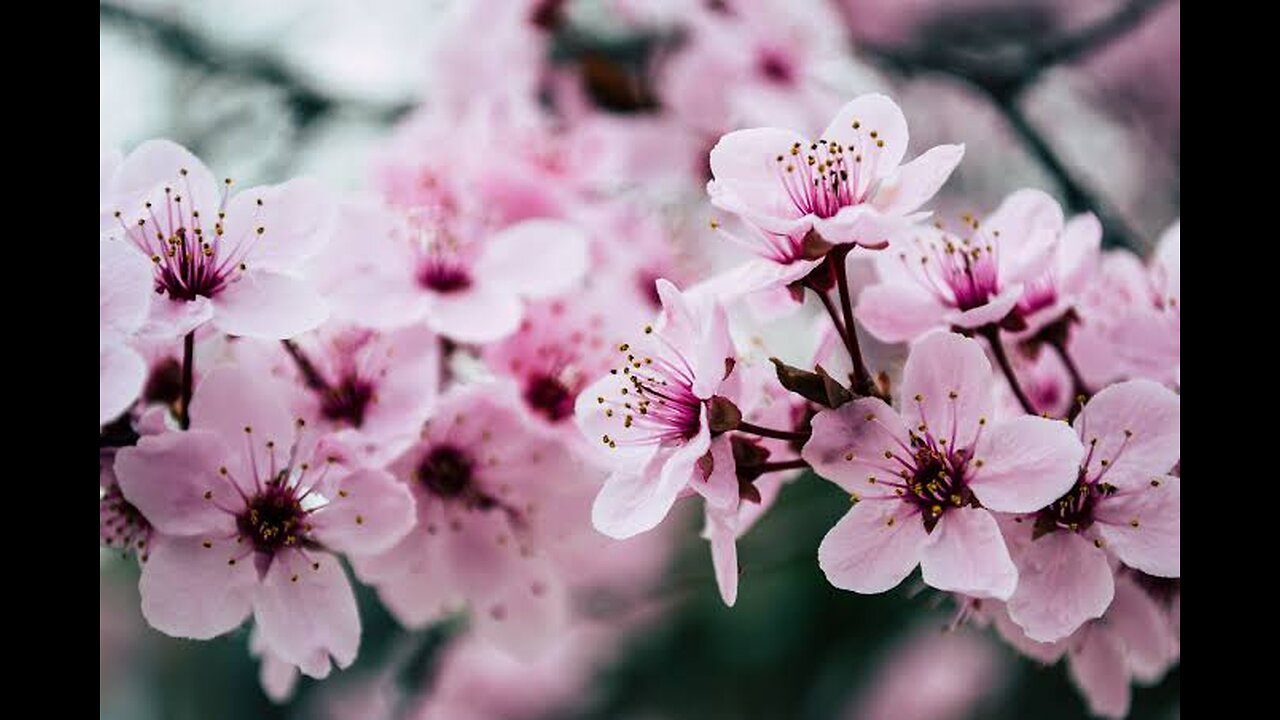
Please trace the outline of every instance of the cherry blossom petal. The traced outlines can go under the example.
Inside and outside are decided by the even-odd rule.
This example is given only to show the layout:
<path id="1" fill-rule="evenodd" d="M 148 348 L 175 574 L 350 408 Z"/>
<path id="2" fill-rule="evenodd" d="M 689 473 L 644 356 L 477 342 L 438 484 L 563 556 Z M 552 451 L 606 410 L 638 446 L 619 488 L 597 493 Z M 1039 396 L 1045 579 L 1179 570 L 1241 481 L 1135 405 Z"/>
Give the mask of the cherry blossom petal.
<path id="1" fill-rule="evenodd" d="M 313 521 L 316 535 L 328 546 L 343 553 L 372 554 L 387 550 L 402 538 L 413 526 L 416 516 L 413 496 L 405 485 L 383 470 L 361 469 L 340 480 L 326 506 L 313 514 Z"/>
<path id="2" fill-rule="evenodd" d="M 209 534 L 222 538 L 234 530 L 232 515 L 218 507 L 238 508 L 243 504 L 236 489 L 226 477 L 219 476 L 218 469 L 228 454 L 227 448 L 216 434 L 196 430 L 141 437 L 136 446 L 121 448 L 116 455 L 115 469 L 119 484 L 127 499 L 162 533 L 186 536 Z"/>
<path id="3" fill-rule="evenodd" d="M 883 456 L 886 451 L 898 454 L 906 453 L 911 444 L 902 419 L 890 406 L 875 398 L 863 398 L 833 409 L 820 411 L 812 420 L 812 433 L 802 450 L 802 456 L 819 475 L 837 484 L 848 493 L 865 493 L 874 488 L 867 480 L 872 477 L 887 477 L 894 474 L 895 468 L 887 466 Z"/>
<path id="4" fill-rule="evenodd" d="M 917 283 L 909 280 L 902 283 L 883 282 L 864 288 L 860 294 L 854 316 L 867 331 L 884 343 L 910 342 L 930 330 L 941 326 L 948 310 Z"/>
<path id="5" fill-rule="evenodd" d="M 935 588 L 957 592 L 975 597 L 1007 600 L 1014 592 L 1018 579 L 1018 572 L 1011 559 L 997 523 L 990 513 L 983 509 L 965 507 L 949 509 L 938 522 L 921 552 L 922 577 L 925 583 Z"/>
<path id="6" fill-rule="evenodd" d="M 312 329 L 324 322 L 329 314 L 328 306 L 320 295 L 306 283 L 293 277 L 267 271 L 250 271 L 241 275 L 214 298 L 213 324 L 220 330 L 231 335 L 271 340 L 287 339 Z"/>
<path id="7" fill-rule="evenodd" d="M 1150 478 L 1147 486 L 1122 491 L 1099 501 L 1095 511 L 1096 527 L 1106 544 L 1125 564 L 1151 575 L 1162 577 L 1180 577 L 1180 478 L 1166 475 Z"/>
<path id="8" fill-rule="evenodd" d="M 1120 487 L 1143 487 L 1153 477 L 1168 473 L 1180 457 L 1180 397 L 1160 384 L 1149 380 L 1132 380 L 1104 388 L 1091 398 L 1073 423 L 1081 439 L 1090 448 L 1088 474 L 1090 478 L 1100 476 L 1107 482 Z"/>
<path id="9" fill-rule="evenodd" d="M 1101 617 L 1111 603 L 1114 592 L 1113 573 L 1105 553 L 1087 539 L 1076 533 L 1061 531 L 1049 533 L 1027 544 L 1014 554 L 1019 573 L 1017 589 L 1007 604 L 1010 617 L 1024 629 L 1030 639 L 1040 642 L 1052 642 L 1068 636 L 1089 620 Z"/>
<path id="10" fill-rule="evenodd" d="M 258 577 L 250 558 L 245 557 L 244 549 L 224 536 L 206 538 L 194 537 L 171 537 L 161 534 L 153 536 L 153 545 L 143 568 L 139 585 L 142 613 L 152 627 L 172 636 L 204 640 L 226 633 L 241 624 L 249 613 Z"/>
<path id="11" fill-rule="evenodd" d="M 898 105 L 884 94 L 872 93 L 862 95 L 852 100 L 842 107 L 820 137 L 861 151 L 867 166 L 864 172 L 871 172 L 876 180 L 889 176 L 899 167 L 907 149 L 909 136 L 906 119 Z M 854 128 L 855 123 L 860 127 Z"/>
<path id="12" fill-rule="evenodd" d="M 983 432 L 974 449 L 969 486 L 985 507 L 1002 512 L 1035 512 L 1067 493 L 1077 479 L 1079 463 L 1085 451 L 1066 422 L 1031 416 L 1021 416 L 1003 421 Z"/>
<path id="13" fill-rule="evenodd" d="M 563 293 L 578 285 L 587 270 L 588 242 L 586 234 L 576 225 L 559 220 L 537 219 L 523 221 L 505 228 L 489 239 L 475 271 L 485 280 L 523 297 L 542 298 Z"/>
<path id="14" fill-rule="evenodd" d="M 941 145 L 931 148 L 906 164 L 901 165 L 893 175 L 884 180 L 871 202 L 882 213 L 893 215 L 903 215 L 916 210 L 935 195 L 950 176 L 963 157 L 966 148 L 963 144 L 955 145 Z"/>
<path id="15" fill-rule="evenodd" d="M 978 431 L 983 418 L 990 420 L 993 416 L 994 403 L 992 367 L 977 341 L 944 331 L 938 331 L 923 337 L 914 344 L 904 367 L 902 384 L 903 418 L 911 429 L 924 424 L 934 437 L 945 438 L 955 447 L 969 447 Z"/>
<path id="16" fill-rule="evenodd" d="M 425 320 L 434 331 L 457 341 L 479 343 L 496 341 L 510 335 L 518 328 L 523 309 L 522 304 L 517 296 L 505 288 L 486 284 L 477 284 L 465 290 L 445 295 L 432 293 L 430 308 Z"/>
<path id="17" fill-rule="evenodd" d="M 341 669 L 349 666 L 356 656 L 360 637 L 360 621 L 353 592 L 339 561 L 326 553 L 312 553 L 305 557 L 299 551 L 283 551 L 276 553 L 267 572 L 253 597 L 254 614 L 267 647 L 285 661 L 298 666 L 304 674 L 322 678 L 329 670 L 329 655 Z"/>
<path id="18" fill-rule="evenodd" d="M 1080 645 L 1069 653 L 1069 673 L 1071 678 L 1084 695 L 1091 712 L 1095 715 L 1118 720 L 1128 714 L 1130 699 L 1129 679 L 1122 644 L 1117 637 L 1101 628 L 1095 626 L 1088 629 Z"/>
<path id="19" fill-rule="evenodd" d="M 140 354 L 131 348 L 117 343 L 108 343 L 100 346 L 100 426 L 118 417 L 131 406 L 141 392 L 147 377 L 147 364 Z"/>
<path id="20" fill-rule="evenodd" d="M 919 562 L 929 538 L 918 516 L 907 504 L 895 500 L 879 501 L 868 500 L 857 503 L 824 537 L 818 549 L 819 564 L 832 586 L 865 594 L 881 593 L 895 587 L 910 574 Z"/>

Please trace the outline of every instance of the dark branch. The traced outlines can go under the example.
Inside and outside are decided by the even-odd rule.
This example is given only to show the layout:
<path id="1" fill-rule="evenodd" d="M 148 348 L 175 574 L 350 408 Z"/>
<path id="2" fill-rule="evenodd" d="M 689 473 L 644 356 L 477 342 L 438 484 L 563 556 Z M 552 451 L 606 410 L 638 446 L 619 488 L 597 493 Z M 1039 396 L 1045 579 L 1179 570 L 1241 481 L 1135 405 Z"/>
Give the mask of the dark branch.
<path id="1" fill-rule="evenodd" d="M 924 72 L 950 75 L 982 90 L 1003 115 L 1029 152 L 1054 178 L 1062 189 L 1069 209 L 1074 212 L 1093 211 L 1104 227 L 1104 246 L 1138 249 L 1142 246 L 1137 234 L 1103 201 L 1074 176 L 1059 155 L 1021 109 L 1019 101 L 1023 93 L 1048 69 L 1059 64 L 1079 61 L 1137 27 L 1167 0 L 1131 0 L 1111 15 L 1079 31 L 1042 43 L 1033 43 L 1020 48 L 999 47 L 995 53 L 982 53 L 965 46 L 950 47 L 944 42 L 928 42 L 914 48 L 891 48 L 863 45 L 859 49 L 886 67 L 907 76 Z"/>

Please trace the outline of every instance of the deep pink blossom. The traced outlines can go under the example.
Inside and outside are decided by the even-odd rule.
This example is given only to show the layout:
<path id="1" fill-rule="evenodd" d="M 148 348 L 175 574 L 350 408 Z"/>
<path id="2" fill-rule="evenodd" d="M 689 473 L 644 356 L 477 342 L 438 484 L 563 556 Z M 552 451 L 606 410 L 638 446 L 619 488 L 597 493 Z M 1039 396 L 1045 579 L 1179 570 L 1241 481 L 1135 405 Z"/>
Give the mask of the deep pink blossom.
<path id="1" fill-rule="evenodd" d="M 993 422 L 993 376 L 989 362 L 977 341 L 938 331 L 916 342 L 904 368 L 902 415 L 878 399 L 864 398 L 818 414 L 813 421 L 813 434 L 802 453 L 818 473 L 849 491 L 855 505 L 825 537 L 819 549 L 819 562 L 831 583 L 841 588 L 866 593 L 884 592 L 900 583 L 919 563 L 926 584 L 979 597 L 1009 598 L 1016 586 L 1017 574 L 992 512 L 1031 512 L 1061 496 L 1074 482 L 1084 449 L 1065 422 L 1027 416 Z"/>
<path id="2" fill-rule="evenodd" d="M 143 614 L 152 626 L 172 636 L 206 639 L 231 631 L 252 613 L 270 653 L 313 677 L 324 677 L 330 671 L 330 657 L 345 668 L 356 656 L 360 631 L 354 596 L 334 551 L 355 554 L 383 551 L 410 529 L 413 515 L 413 497 L 386 472 L 370 469 L 352 470 L 331 463 L 286 412 L 270 382 L 235 369 L 221 367 L 208 373 L 197 388 L 191 407 L 192 430 L 143 437 L 136 446 L 119 450 L 115 467 L 123 494 L 158 531 L 140 581 Z"/>
<path id="3" fill-rule="evenodd" d="M 688 487 L 701 491 L 712 485 L 697 463 L 713 448 L 707 417 L 707 401 L 717 394 L 733 370 L 735 353 L 724 309 L 714 301 L 686 296 L 664 279 L 656 284 L 664 308 L 659 320 L 633 341 L 620 343 L 615 350 L 621 363 L 579 393 L 574 411 L 579 428 L 612 471 L 596 500 L 591 517 L 596 528 L 610 537 L 625 538 L 653 528 L 664 519 L 675 501 Z M 721 438 L 723 451 L 727 449 L 728 438 Z"/>
<path id="4" fill-rule="evenodd" d="M 208 321 L 220 331 L 234 335 L 272 339 L 288 338 L 318 325 L 328 315 L 325 303 L 297 273 L 304 261 L 326 242 L 332 204 L 318 183 L 304 179 L 232 193 L 231 179 L 219 182 L 200 160 L 183 148 L 167 140 L 149 140 L 126 157 L 113 176 L 108 200 L 117 223 L 114 234 L 136 246 L 154 264 L 154 288 L 159 295 L 152 309 L 150 332 L 171 337 L 184 334 Z"/>

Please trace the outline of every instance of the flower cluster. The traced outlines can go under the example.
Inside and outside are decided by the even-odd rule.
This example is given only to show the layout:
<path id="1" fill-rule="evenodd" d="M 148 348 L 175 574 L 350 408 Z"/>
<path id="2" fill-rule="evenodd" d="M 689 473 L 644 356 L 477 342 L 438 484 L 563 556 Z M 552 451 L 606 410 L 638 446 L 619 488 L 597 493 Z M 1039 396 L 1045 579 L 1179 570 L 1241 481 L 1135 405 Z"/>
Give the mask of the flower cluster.
<path id="1" fill-rule="evenodd" d="M 765 8 L 734 15 L 699 7 L 686 46 L 658 78 L 670 110 L 665 126 L 604 115 L 553 65 L 475 66 L 485 97 L 467 102 L 446 93 L 403 123 L 375 164 L 371 195 L 345 198 L 308 177 L 244 190 L 169 140 L 101 156 L 100 233 L 101 544 L 138 560 L 142 614 L 152 627 L 175 638 L 212 639 L 250 623 L 265 690 L 279 701 L 292 692 L 299 674 L 318 679 L 356 660 L 362 632 L 352 580 L 365 584 L 406 629 L 465 616 L 470 634 L 449 652 L 455 660 L 429 717 L 466 700 L 466 683 L 521 684 L 523 663 L 591 664 L 608 634 L 587 628 L 582 599 L 600 588 L 642 596 L 664 557 L 678 507 L 697 507 L 722 600 L 732 607 L 753 569 L 736 544 L 798 478 L 837 484 L 850 506 L 816 549 L 816 563 L 832 586 L 859 594 L 888 592 L 915 574 L 958 606 L 957 621 L 990 626 L 1015 649 L 1042 663 L 1067 657 L 1071 676 L 1098 715 L 1126 715 L 1130 680 L 1153 681 L 1177 660 L 1180 561 L 1179 228 L 1176 220 L 1146 262 L 1126 250 L 1101 251 L 1102 224 L 1089 212 L 1071 217 L 1045 191 L 1018 189 L 987 214 L 935 212 L 930 206 L 966 153 L 961 144 L 909 150 L 908 121 L 895 102 L 880 92 L 838 97 L 812 77 L 828 26 L 777 28 Z M 762 102 L 787 97 L 800 130 L 745 125 Z M 545 40 L 537 23 L 502 21 L 533 58 Z M 720 78 L 733 92 L 707 94 L 706 77 Z M 680 199 L 699 224 L 672 220 Z M 731 57 L 716 49 L 726 41 L 751 50 Z M 790 330 L 790 345 L 770 337 L 781 324 Z"/>

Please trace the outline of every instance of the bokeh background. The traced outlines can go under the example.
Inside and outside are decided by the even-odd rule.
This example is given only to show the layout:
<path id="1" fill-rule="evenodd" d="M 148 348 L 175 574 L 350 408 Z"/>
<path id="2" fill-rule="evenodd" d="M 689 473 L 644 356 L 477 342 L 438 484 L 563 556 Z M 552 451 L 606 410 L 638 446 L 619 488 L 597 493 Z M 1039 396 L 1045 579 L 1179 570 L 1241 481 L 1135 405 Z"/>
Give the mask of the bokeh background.
<path id="1" fill-rule="evenodd" d="M 886 595 L 862 597 L 830 588 L 814 560 L 820 538 L 848 506 L 836 487 L 811 477 L 788 484 L 776 506 L 739 545 L 744 570 L 738 605 L 726 610 L 718 596 L 696 517 L 683 517 L 655 542 L 661 573 L 642 603 L 603 596 L 590 601 L 601 622 L 627 628 L 544 670 L 470 673 L 460 618 L 425 631 L 404 632 L 365 589 L 360 594 L 364 635 L 357 665 L 321 684 L 304 679 L 292 703 L 275 706 L 262 695 L 245 631 L 202 644 L 171 639 L 149 629 L 138 614 L 136 563 L 104 551 L 101 558 L 100 714 L 103 719 L 296 718 L 483 718 L 813 718 L 1076 718 L 1087 714 L 1062 665 L 1041 668 L 977 629 L 944 632 L 955 612 L 945 599 L 912 580 Z M 911 124 L 911 154 L 940 142 L 966 142 L 966 158 L 938 200 L 940 208 L 991 208 L 1014 187 L 1035 186 L 1053 192 L 1072 211 L 1092 210 L 1104 221 L 1106 243 L 1145 252 L 1180 210 L 1180 5 L 1172 0 L 813 0 L 766 3 L 794 13 L 820 13 L 830 35 L 790 34 L 783 42 L 823 45 L 823 89 L 847 98 L 871 90 L 888 91 L 901 103 Z M 444 65 L 459 3 L 440 0 L 113 1 L 100 3 L 100 142 L 126 151 L 148 137 L 169 137 L 189 147 L 217 171 L 253 185 L 307 172 L 354 192 L 367 185 L 372 158 L 385 148 L 391 129 L 417 107 L 457 91 L 473 68 Z M 710 147 L 716 136 L 663 102 L 660 84 L 691 50 L 679 19 L 693 0 L 574 0 L 515 4 L 542 12 L 545 59 L 606 113 Z M 1135 689 L 1132 718 L 1178 718 L 1179 668 L 1155 686 Z M 477 36 L 501 68 L 501 32 Z M 754 123 L 750 112 L 735 111 L 726 128 Z"/>

